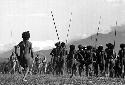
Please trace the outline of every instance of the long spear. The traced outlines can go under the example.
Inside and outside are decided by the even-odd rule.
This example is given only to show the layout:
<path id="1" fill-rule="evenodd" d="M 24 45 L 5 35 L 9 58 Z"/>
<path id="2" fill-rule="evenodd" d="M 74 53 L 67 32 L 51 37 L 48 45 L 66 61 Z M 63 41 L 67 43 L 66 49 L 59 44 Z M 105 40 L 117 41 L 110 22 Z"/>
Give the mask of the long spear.
<path id="1" fill-rule="evenodd" d="M 101 15 L 98 23 L 99 24 L 97 32 L 97 36 L 95 40 L 96 41 L 95 48 L 98 41 L 98 37 L 100 28 L 101 20 Z"/>
<path id="2" fill-rule="evenodd" d="M 57 38 L 59 42 L 60 37 L 59 39 L 59 36 L 57 28 L 54 17 L 52 10 L 51 12 L 52 18 L 55 30 L 56 30 Z"/>
<path id="3" fill-rule="evenodd" d="M 115 38 L 114 40 L 114 48 L 116 44 L 116 43 Z M 116 39 L 116 28 L 115 29 L 115 37 Z M 117 20 L 116 22 L 116 26 L 117 28 Z"/>
<path id="4" fill-rule="evenodd" d="M 116 40 L 114 39 L 114 50 L 116 45 Z M 116 39 L 116 34 L 117 36 L 116 31 L 116 27 L 115 29 L 115 37 Z M 116 51 L 114 51 L 115 53 L 115 59 L 116 57 Z M 117 28 L 117 20 L 116 22 L 116 26 Z"/>
<path id="5" fill-rule="evenodd" d="M 69 22 L 67 35 L 66 44 L 68 42 L 69 34 L 70 29 L 72 20 L 71 16 L 72 18 L 72 13 L 71 11 L 70 16 Z"/>

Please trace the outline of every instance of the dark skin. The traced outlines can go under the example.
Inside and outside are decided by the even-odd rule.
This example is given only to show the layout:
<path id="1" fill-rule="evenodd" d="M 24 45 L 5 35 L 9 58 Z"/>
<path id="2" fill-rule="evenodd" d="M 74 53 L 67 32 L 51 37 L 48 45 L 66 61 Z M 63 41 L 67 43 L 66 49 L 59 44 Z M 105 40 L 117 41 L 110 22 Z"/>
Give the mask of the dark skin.
<path id="1" fill-rule="evenodd" d="M 32 47 L 32 43 L 28 41 L 30 39 L 24 39 L 23 37 L 23 41 L 22 41 L 16 46 L 20 48 L 20 52 L 19 50 L 20 54 L 19 52 L 20 55 L 16 54 L 18 55 L 18 59 L 20 63 L 21 66 L 26 69 L 26 74 L 25 72 L 23 80 L 26 81 L 26 79 L 25 79 L 29 71 L 32 67 L 33 61 L 33 54 Z M 15 50 L 17 50 L 16 48 Z"/>

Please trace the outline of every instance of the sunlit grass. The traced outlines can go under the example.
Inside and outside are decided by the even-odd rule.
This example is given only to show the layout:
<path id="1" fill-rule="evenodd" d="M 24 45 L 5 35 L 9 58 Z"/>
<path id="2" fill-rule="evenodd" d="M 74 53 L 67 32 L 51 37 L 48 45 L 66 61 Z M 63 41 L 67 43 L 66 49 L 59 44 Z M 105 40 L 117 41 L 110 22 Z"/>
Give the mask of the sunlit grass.
<path id="1" fill-rule="evenodd" d="M 112 85 L 118 85 L 122 84 L 120 83 L 125 84 L 123 79 L 115 78 L 104 78 L 88 77 L 88 78 L 83 76 L 83 77 L 76 76 L 76 77 L 69 78 L 68 76 L 60 76 L 44 75 L 28 75 L 26 79 L 27 79 L 27 82 L 26 82 L 22 80 L 23 76 L 24 75 L 18 74 L 0 74 L 0 85 L 70 85 L 68 84 L 73 85 L 109 85 L 107 84 Z"/>

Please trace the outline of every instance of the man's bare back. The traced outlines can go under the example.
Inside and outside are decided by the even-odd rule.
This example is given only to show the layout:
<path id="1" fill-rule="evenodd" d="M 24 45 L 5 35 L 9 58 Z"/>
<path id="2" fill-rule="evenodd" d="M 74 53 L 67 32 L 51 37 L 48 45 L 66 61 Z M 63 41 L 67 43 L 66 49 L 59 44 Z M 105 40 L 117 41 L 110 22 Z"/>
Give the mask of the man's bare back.
<path id="1" fill-rule="evenodd" d="M 27 66 L 25 67 L 29 66 L 30 67 L 31 66 L 33 62 L 32 53 L 32 43 L 28 41 L 21 41 L 18 45 L 20 49 L 20 53 L 21 63 L 23 63 Z"/>

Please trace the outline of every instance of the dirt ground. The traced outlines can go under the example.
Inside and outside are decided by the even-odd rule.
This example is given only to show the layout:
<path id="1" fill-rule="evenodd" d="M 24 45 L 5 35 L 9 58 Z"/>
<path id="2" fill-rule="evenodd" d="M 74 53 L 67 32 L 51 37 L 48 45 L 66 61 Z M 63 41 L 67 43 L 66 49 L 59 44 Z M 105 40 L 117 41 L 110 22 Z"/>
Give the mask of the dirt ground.
<path id="1" fill-rule="evenodd" d="M 70 78 L 69 76 L 60 76 L 44 75 L 28 75 L 27 78 L 27 82 L 26 82 L 22 80 L 23 76 L 24 75 L 14 74 L 0 74 L 0 85 L 125 85 L 125 81 L 124 79 L 114 78 L 113 79 L 109 78 L 103 78 L 99 77 L 101 78 L 91 77 L 74 77 Z"/>

